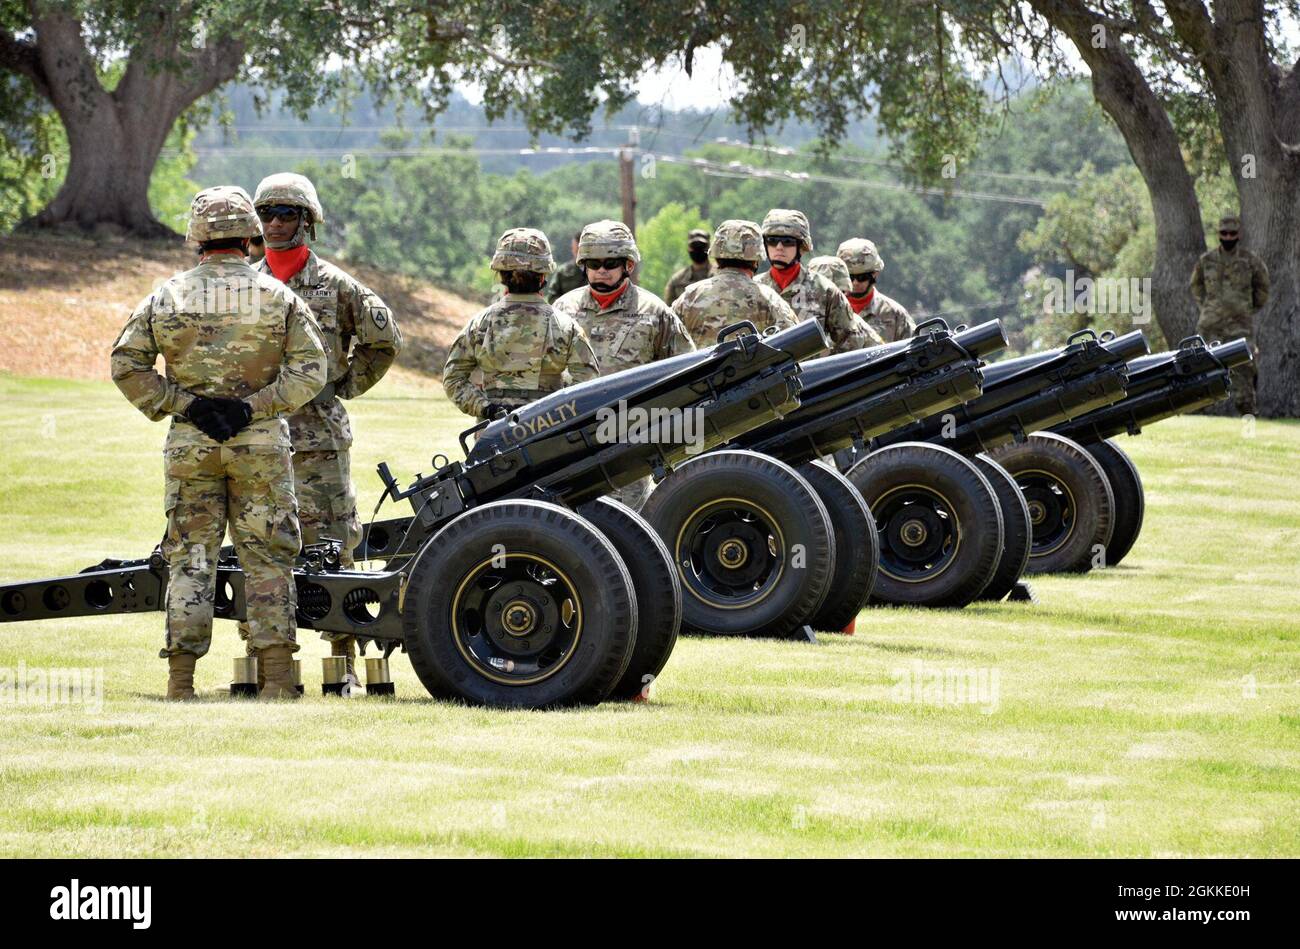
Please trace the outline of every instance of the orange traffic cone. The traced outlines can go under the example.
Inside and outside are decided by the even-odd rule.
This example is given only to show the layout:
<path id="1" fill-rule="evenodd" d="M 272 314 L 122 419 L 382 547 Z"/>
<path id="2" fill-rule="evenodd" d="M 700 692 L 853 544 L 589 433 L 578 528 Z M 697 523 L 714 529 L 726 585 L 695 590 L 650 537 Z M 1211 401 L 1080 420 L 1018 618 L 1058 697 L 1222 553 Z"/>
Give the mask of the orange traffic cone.
<path id="1" fill-rule="evenodd" d="M 856 616 L 843 628 L 842 633 L 846 635 L 854 635 L 856 623 Z"/>

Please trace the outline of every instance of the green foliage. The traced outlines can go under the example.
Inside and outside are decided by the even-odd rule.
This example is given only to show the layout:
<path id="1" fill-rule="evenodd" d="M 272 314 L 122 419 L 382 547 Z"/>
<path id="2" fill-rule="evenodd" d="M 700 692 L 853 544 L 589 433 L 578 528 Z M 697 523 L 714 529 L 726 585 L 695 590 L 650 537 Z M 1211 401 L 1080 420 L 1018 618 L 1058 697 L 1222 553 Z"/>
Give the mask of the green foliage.
<path id="1" fill-rule="evenodd" d="M 711 229 L 708 222 L 695 207 L 688 209 L 675 201 L 662 206 L 656 214 L 637 229 L 637 244 L 642 258 L 639 284 L 657 295 L 661 293 L 672 273 L 687 262 L 685 247 L 690 230 L 697 228 Z"/>
<path id="2" fill-rule="evenodd" d="M 194 130 L 187 122 L 179 122 L 172 130 L 162 154 L 153 171 L 150 182 L 149 201 L 155 217 L 178 234 L 185 234 L 190 205 L 195 193 L 202 187 L 188 177 L 197 160 L 193 147 Z"/>

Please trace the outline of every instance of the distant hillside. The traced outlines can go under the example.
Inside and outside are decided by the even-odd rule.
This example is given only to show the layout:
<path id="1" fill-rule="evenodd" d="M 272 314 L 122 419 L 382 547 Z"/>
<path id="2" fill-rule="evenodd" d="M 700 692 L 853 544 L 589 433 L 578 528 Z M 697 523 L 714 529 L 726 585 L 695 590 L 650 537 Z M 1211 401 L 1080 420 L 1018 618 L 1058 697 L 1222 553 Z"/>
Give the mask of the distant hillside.
<path id="1" fill-rule="evenodd" d="M 0 309 L 6 314 L 0 329 L 0 372 L 61 378 L 108 379 L 108 354 L 132 309 L 158 281 L 194 263 L 193 245 L 118 240 L 43 236 L 0 237 Z M 394 371 L 424 381 L 439 378 L 448 345 L 481 304 L 444 291 L 422 280 L 388 274 L 368 266 L 349 266 L 349 270 L 378 293 L 392 307 L 407 343 Z"/>

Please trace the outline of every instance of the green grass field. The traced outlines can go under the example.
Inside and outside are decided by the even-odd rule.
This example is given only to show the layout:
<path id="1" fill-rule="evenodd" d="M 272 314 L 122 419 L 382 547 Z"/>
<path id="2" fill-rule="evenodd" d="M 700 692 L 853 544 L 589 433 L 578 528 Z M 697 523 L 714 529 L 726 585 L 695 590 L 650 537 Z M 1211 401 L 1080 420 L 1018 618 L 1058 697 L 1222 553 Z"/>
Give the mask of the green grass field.
<path id="1" fill-rule="evenodd" d="M 549 713 L 487 711 L 431 702 L 400 653 L 393 661 L 399 701 L 325 699 L 319 695 L 321 642 L 305 633 L 305 701 L 267 705 L 229 700 L 230 659 L 240 651 L 232 624 L 218 623 L 212 653 L 198 665 L 202 703 L 163 704 L 162 614 L 0 625 L 0 669 L 102 668 L 103 706 L 0 703 L 0 853 L 6 856 L 535 855 L 1300 856 L 1300 510 L 1295 487 L 1300 424 L 1183 417 L 1121 442 L 1138 462 L 1148 488 L 1146 529 L 1123 566 L 1084 577 L 1038 579 L 1039 605 L 980 606 L 953 613 L 874 609 L 860 616 L 855 637 L 829 635 L 819 644 L 689 639 L 681 642 L 648 703 Z M 72 572 L 108 556 L 144 556 L 162 533 L 161 425 L 148 424 L 109 384 L 0 378 L 5 453 L 0 458 L 0 582 Z M 388 385 L 352 405 L 358 436 L 354 462 L 366 517 L 379 493 L 375 463 L 386 459 L 404 482 L 438 450 L 454 456 L 462 417 L 438 394 Z M 962 696 L 958 678 L 982 683 Z"/>

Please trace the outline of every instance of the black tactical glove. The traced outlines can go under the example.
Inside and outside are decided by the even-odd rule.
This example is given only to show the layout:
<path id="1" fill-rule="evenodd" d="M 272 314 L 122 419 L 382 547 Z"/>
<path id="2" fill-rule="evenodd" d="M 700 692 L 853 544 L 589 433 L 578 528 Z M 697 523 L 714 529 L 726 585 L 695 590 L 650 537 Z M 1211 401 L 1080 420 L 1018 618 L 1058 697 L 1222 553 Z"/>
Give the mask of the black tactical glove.
<path id="1" fill-rule="evenodd" d="M 483 409 L 485 419 L 492 420 L 504 414 L 508 414 L 511 411 L 509 407 L 499 402 L 488 402 Z"/>
<path id="2" fill-rule="evenodd" d="M 220 404 L 221 400 L 199 396 L 194 399 L 186 411 L 186 417 L 207 436 L 219 442 L 226 442 L 233 434 L 223 415 Z"/>
<path id="3" fill-rule="evenodd" d="M 251 423 L 252 408 L 243 399 L 227 398 L 219 398 L 214 400 L 218 407 L 219 417 L 229 431 L 228 437 L 233 437 L 238 434 Z"/>

